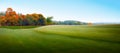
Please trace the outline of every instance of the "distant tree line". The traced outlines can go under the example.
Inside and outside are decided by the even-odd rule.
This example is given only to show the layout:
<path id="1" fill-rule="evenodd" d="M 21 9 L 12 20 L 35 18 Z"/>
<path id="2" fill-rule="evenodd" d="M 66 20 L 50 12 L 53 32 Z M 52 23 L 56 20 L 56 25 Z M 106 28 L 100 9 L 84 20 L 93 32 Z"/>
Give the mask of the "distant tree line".
<path id="1" fill-rule="evenodd" d="M 53 21 L 53 24 L 58 25 L 85 25 L 89 23 L 87 23 L 78 21 L 72 20 L 67 20 L 65 21 Z"/>

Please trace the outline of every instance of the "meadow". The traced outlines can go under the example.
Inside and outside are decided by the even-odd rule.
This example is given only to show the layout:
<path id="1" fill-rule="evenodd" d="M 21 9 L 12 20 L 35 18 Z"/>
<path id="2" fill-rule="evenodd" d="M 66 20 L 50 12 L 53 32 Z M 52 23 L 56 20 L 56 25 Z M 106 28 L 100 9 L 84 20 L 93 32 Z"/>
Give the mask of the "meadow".
<path id="1" fill-rule="evenodd" d="M 0 53 L 120 53 L 120 24 L 116 25 L 112 24 L 114 25 L 94 25 L 90 26 L 86 25 L 56 25 L 40 26 L 41 27 L 37 26 L 38 27 L 34 26 L 0 26 Z"/>

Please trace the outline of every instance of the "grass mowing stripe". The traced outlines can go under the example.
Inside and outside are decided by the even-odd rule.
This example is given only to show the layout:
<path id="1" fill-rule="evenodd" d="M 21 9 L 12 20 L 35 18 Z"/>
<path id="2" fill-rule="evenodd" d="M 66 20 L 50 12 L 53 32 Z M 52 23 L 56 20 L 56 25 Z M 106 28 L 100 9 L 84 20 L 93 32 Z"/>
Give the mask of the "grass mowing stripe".
<path id="1" fill-rule="evenodd" d="M 120 42 L 118 41 L 112 41 L 99 39 L 96 39 L 84 37 L 80 37 L 74 36 L 65 35 L 61 34 L 63 35 L 59 34 L 49 33 L 41 31 L 38 31 L 34 30 L 37 32 L 43 34 L 50 35 L 48 34 L 57 35 L 64 36 L 72 38 L 83 39 L 91 40 L 103 42 L 115 43 L 120 44 Z"/>

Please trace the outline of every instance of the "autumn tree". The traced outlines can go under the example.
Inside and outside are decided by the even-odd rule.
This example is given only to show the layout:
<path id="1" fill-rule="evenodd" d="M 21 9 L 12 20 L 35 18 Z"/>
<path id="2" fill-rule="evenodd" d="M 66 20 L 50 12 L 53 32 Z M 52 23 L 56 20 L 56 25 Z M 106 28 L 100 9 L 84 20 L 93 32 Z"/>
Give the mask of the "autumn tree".
<path id="1" fill-rule="evenodd" d="M 4 16 L 0 16 L 0 25 L 1 25 L 5 26 L 6 24 L 6 17 Z"/>
<path id="2" fill-rule="evenodd" d="M 35 25 L 46 25 L 46 18 L 41 14 L 35 14 L 37 13 L 29 14 L 25 15 L 21 14 L 18 13 L 18 14 L 11 8 L 7 8 L 6 12 L 4 13 L 0 13 L 0 25 L 4 26 L 2 25 L 13 26 L 22 26 Z"/>

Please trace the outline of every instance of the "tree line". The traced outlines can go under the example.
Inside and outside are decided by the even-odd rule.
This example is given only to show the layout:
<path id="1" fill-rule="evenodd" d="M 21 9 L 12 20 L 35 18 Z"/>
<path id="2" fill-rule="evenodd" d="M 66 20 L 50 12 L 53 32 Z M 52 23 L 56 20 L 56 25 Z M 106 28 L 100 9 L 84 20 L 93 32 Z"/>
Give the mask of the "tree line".
<path id="1" fill-rule="evenodd" d="M 52 23 L 56 25 L 87 25 L 89 23 L 83 22 L 82 22 L 74 20 L 66 20 L 64 21 L 53 21 Z"/>
<path id="2" fill-rule="evenodd" d="M 14 12 L 12 8 L 7 8 L 6 12 L 0 12 L 0 26 L 30 26 L 41 25 L 41 26 L 45 25 L 52 24 L 51 22 L 53 21 L 51 21 L 52 17 L 48 17 L 46 18 L 41 14 L 35 14 L 37 13 L 22 15 L 24 14 L 16 13 L 15 10 Z"/>
<path id="3" fill-rule="evenodd" d="M 18 13 L 17 13 L 11 8 L 6 8 L 8 9 L 4 12 L 0 12 L 0 26 L 38 26 L 51 25 L 85 25 L 89 23 L 87 23 L 73 20 L 59 21 L 52 21 L 53 17 L 52 16 L 50 17 L 45 18 L 42 14 L 35 14 L 37 13 L 22 15 L 24 14 Z"/>

